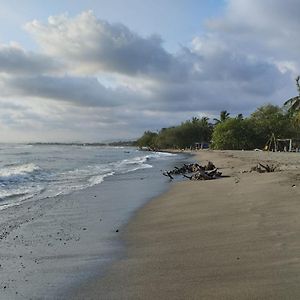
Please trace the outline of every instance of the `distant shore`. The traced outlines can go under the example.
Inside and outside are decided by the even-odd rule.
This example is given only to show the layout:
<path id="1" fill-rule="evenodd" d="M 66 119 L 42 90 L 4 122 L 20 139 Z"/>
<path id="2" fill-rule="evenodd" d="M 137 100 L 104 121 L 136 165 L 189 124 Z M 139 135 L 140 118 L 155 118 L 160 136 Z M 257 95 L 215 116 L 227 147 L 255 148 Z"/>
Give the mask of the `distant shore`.
<path id="1" fill-rule="evenodd" d="M 296 153 L 278 153 L 238 151 L 195 151 L 197 161 L 204 163 L 210 160 L 228 177 L 210 181 L 186 181 L 177 183 L 165 194 L 151 201 L 138 212 L 122 234 L 127 250 L 126 256 L 113 264 L 106 276 L 97 278 L 78 288 L 72 298 L 83 299 L 298 299 L 300 295 L 300 242 L 299 238 L 300 224 L 300 155 Z M 249 170 L 259 162 L 279 165 L 280 172 L 260 174 Z"/>

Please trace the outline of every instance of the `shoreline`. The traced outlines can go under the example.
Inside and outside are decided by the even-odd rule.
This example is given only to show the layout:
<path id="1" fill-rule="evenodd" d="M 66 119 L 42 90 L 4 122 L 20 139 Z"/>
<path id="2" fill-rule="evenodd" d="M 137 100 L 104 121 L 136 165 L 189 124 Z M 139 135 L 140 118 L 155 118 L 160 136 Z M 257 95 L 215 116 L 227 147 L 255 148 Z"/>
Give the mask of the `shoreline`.
<path id="1" fill-rule="evenodd" d="M 298 201 L 300 193 L 300 158 L 298 154 L 234 151 L 198 151 L 193 153 L 200 162 L 210 160 L 229 177 L 210 181 L 193 182 L 187 181 L 174 184 L 169 191 L 150 201 L 138 211 L 126 227 L 122 235 L 126 248 L 126 256 L 113 263 L 104 277 L 95 279 L 77 288 L 73 296 L 74 299 L 234 299 L 271 299 L 296 298 L 300 296 L 300 257 L 299 253 L 300 243 L 296 236 L 300 229 L 300 205 Z M 280 162 L 281 172 L 262 174 L 247 171 L 259 161 L 269 163 Z"/>
<path id="2" fill-rule="evenodd" d="M 122 229 L 141 206 L 154 197 L 166 191 L 168 184 L 167 179 L 162 176 L 153 177 L 154 173 L 158 173 L 160 166 L 170 166 L 177 161 L 187 160 L 186 155 L 171 160 L 161 161 L 152 160 L 153 167 L 109 177 L 101 183 L 85 189 L 74 191 L 69 194 L 37 200 L 27 201 L 17 206 L 12 206 L 0 211 L 2 218 L 0 225 L 1 251 L 0 268 L 1 272 L 0 281 L 0 292 L 1 298 L 18 299 L 66 299 L 66 295 L 78 285 L 88 281 L 92 278 L 102 276 L 113 261 L 122 257 L 124 248 L 120 236 Z"/>

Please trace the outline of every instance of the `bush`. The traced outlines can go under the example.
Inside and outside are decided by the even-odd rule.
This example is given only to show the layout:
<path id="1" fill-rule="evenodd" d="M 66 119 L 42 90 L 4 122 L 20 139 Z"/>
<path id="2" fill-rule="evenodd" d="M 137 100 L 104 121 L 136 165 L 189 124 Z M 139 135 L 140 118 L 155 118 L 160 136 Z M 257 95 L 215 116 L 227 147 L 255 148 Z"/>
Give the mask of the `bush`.
<path id="1" fill-rule="evenodd" d="M 216 125 L 212 137 L 212 147 L 215 149 L 219 149 L 230 150 L 228 149 L 236 150 L 240 150 L 245 149 L 243 150 L 253 149 L 255 146 L 255 132 L 252 126 L 251 127 L 251 123 L 248 119 L 234 118 L 230 118 L 223 122 Z"/>

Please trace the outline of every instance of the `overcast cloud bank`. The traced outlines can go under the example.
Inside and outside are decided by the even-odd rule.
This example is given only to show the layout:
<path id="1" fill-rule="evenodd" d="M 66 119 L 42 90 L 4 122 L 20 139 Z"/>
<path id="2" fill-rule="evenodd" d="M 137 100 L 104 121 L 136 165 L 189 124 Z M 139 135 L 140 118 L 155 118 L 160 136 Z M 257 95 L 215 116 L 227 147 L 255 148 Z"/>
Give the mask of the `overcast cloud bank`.
<path id="1" fill-rule="evenodd" d="M 300 8 L 298 1 L 288 1 L 230 0 L 227 5 L 224 15 L 216 19 L 206 20 L 206 31 L 200 36 L 195 36 L 189 44 L 181 47 L 179 53 L 169 53 L 164 49 L 162 38 L 156 35 L 144 37 L 132 31 L 123 24 L 113 24 L 97 18 L 91 10 L 74 17 L 66 15 L 50 16 L 47 23 L 34 20 L 23 26 L 36 42 L 39 48 L 36 52 L 28 51 L 19 45 L 13 44 L 0 46 L 0 86 L 2 91 L 0 101 L 1 115 L 0 126 L 17 134 L 27 125 L 28 132 L 24 139 L 79 140 L 93 141 L 115 138 L 131 138 L 139 136 L 146 129 L 156 129 L 175 124 L 193 116 L 217 116 L 220 110 L 226 109 L 234 114 L 240 113 L 248 114 L 258 106 L 269 102 L 280 105 L 287 99 L 297 93 L 293 79 L 299 72 L 299 59 L 297 51 L 299 47 L 298 31 L 300 27 L 300 20 L 297 14 Z M 55 139 L 54 131 L 58 132 Z"/>

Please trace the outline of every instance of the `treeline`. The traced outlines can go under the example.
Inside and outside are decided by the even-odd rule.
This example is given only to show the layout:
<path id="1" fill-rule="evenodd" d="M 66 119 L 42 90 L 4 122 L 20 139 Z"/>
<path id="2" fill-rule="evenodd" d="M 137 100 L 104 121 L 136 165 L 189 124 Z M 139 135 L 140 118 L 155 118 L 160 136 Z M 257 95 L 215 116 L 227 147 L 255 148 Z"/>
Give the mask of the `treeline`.
<path id="1" fill-rule="evenodd" d="M 300 138 L 300 114 L 299 109 L 294 109 L 291 104 L 289 109 L 279 107 L 274 105 L 269 104 L 259 108 L 248 117 L 244 118 L 241 114 L 233 117 L 226 111 L 221 111 L 219 119 L 214 119 L 213 123 L 209 122 L 209 118 L 204 117 L 200 119 L 195 117 L 182 123 L 177 126 L 167 128 L 163 128 L 158 132 L 146 131 L 141 138 L 137 140 L 138 147 L 149 147 L 153 149 L 172 148 L 180 149 L 193 146 L 197 143 L 209 142 L 211 148 L 220 149 L 247 150 L 256 148 L 263 149 L 273 133 L 276 138 L 291 138 L 295 139 Z"/>
<path id="2" fill-rule="evenodd" d="M 172 148 L 185 148 L 190 146 L 197 142 L 206 141 L 206 142 L 210 141 L 212 135 L 213 129 L 213 125 L 209 123 L 209 119 L 205 117 L 200 119 L 195 117 L 191 119 L 193 120 L 188 120 L 180 124 L 182 125 L 166 128 L 162 128 L 158 133 L 149 131 L 145 132 L 142 137 L 137 140 L 137 145 L 140 147 L 149 147 L 153 149 Z"/>

